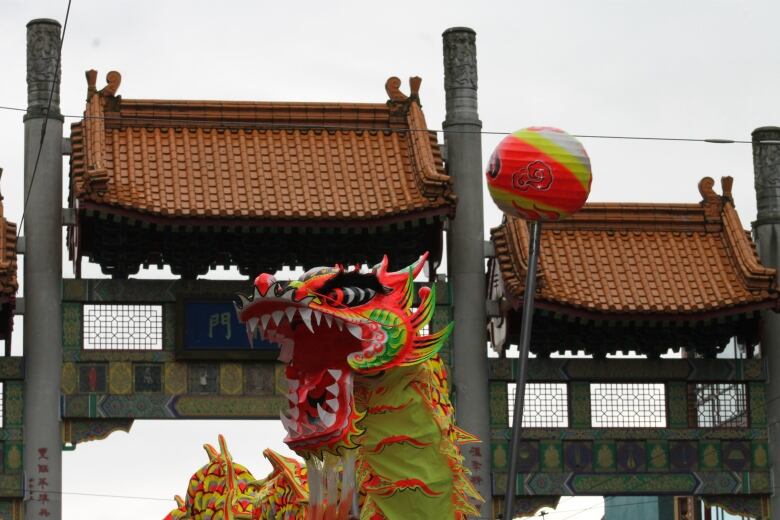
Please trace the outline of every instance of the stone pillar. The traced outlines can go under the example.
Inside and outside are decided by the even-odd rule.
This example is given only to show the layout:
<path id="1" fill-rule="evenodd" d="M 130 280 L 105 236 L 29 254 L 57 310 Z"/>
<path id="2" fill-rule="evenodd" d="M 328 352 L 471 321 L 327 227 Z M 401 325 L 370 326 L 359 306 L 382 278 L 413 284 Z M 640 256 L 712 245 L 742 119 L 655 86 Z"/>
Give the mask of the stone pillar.
<path id="1" fill-rule="evenodd" d="M 27 203 L 24 219 L 25 246 L 23 292 L 25 305 L 24 326 L 24 349 L 25 369 L 24 392 L 24 465 L 26 494 L 25 519 L 62 520 L 61 503 L 62 480 L 60 418 L 60 388 L 62 353 L 61 289 L 62 285 L 62 164 L 63 120 L 59 105 L 59 82 L 60 24 L 55 20 L 37 19 L 27 24 L 27 65 L 28 109 L 25 117 L 24 196 Z M 45 138 L 41 142 L 41 131 L 46 123 Z M 53 86 L 51 109 L 46 112 Z M 45 492 L 46 501 L 39 500 Z M 36 157 L 38 162 L 33 179 Z"/>
<path id="2" fill-rule="evenodd" d="M 456 403 L 456 417 L 458 426 L 479 437 L 483 443 L 464 447 L 465 463 L 472 473 L 472 481 L 485 500 L 481 508 L 481 518 L 492 518 L 491 506 L 492 494 L 490 460 L 490 431 L 486 322 L 486 292 L 484 246 L 483 185 L 481 146 L 481 127 L 477 107 L 477 73 L 475 32 L 468 28 L 450 28 L 443 33 L 444 55 L 444 78 L 446 97 L 446 118 L 443 124 L 447 155 L 447 165 L 458 199 L 456 217 L 451 223 L 448 235 L 448 273 L 452 288 L 455 326 L 453 344 L 453 386 Z"/>
<path id="3" fill-rule="evenodd" d="M 780 270 L 780 127 L 763 127 L 755 130 L 752 134 L 753 143 L 754 177 L 757 201 L 757 220 L 753 223 L 753 227 L 762 264 Z M 762 335 L 762 354 L 768 359 L 769 379 L 766 398 L 769 429 L 769 436 L 773 481 L 778 482 L 780 466 L 780 315 L 770 311 L 762 313 L 763 320 Z M 780 493 L 776 488 L 771 500 L 772 518 L 780 518 Z"/>

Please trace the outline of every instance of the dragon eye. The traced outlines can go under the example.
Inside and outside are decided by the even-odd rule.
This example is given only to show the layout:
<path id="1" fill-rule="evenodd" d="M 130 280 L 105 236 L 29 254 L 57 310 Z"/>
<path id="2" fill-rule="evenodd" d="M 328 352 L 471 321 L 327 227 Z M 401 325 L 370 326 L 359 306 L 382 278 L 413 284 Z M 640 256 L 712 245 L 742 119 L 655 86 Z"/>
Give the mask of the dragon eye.
<path id="1" fill-rule="evenodd" d="M 331 305 L 339 306 L 343 305 L 344 297 L 344 293 L 342 289 L 333 289 L 328 293 L 326 297 Z"/>
<path id="2" fill-rule="evenodd" d="M 345 287 L 343 290 L 343 303 L 353 307 L 365 304 L 373 298 L 376 294 L 374 290 L 366 288 L 352 287 Z"/>

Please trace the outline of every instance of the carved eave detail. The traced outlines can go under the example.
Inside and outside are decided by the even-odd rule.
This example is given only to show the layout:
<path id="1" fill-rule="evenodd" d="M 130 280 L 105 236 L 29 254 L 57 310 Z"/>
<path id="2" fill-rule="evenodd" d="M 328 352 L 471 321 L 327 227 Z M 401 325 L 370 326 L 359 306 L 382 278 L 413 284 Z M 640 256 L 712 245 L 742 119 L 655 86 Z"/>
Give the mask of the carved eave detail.
<path id="1" fill-rule="evenodd" d="M 401 81 L 398 77 L 391 77 L 386 81 L 385 88 L 389 98 L 387 102 L 391 121 L 397 119 L 399 123 L 404 123 L 410 130 L 410 137 L 411 148 L 418 184 L 424 196 L 434 200 L 443 194 L 446 199 L 451 202 L 454 208 L 457 198 L 453 191 L 450 177 L 437 171 L 436 160 L 433 151 L 434 146 L 438 146 L 435 132 L 428 131 L 427 123 L 421 108 L 419 90 L 422 80 L 419 76 L 409 77 L 410 95 L 408 96 L 400 91 Z"/>
<path id="2" fill-rule="evenodd" d="M 16 234 L 17 228 L 15 223 L 9 222 L 4 216 L 3 197 L 0 193 L 0 291 L 0 295 L 7 297 L 14 297 L 18 289 L 17 271 Z M 0 179 L 4 169 L 0 168 Z"/>
<path id="3" fill-rule="evenodd" d="M 528 230 L 524 221 L 509 217 L 505 217 L 501 225 L 491 230 L 491 237 L 494 244 L 496 254 L 495 261 L 499 266 L 499 276 L 508 295 L 513 308 L 519 309 L 524 297 L 525 290 L 524 283 L 519 281 L 524 279 L 528 266 L 527 254 L 530 238 Z M 537 293 L 544 285 L 544 270 L 541 260 L 537 269 Z M 515 273 L 510 279 L 503 278 L 500 274 L 508 272 Z"/>
<path id="4" fill-rule="evenodd" d="M 107 107 L 114 111 L 122 99 L 115 95 L 121 83 L 121 74 L 115 71 L 109 72 L 106 77 L 107 85 L 99 91 L 96 87 L 97 70 L 90 70 L 85 72 L 88 86 L 87 93 L 87 104 L 82 125 L 83 132 L 85 169 L 76 192 L 78 198 L 98 199 L 108 190 L 109 175 L 106 169 L 105 153 L 106 147 L 106 119 Z"/>
<path id="5" fill-rule="evenodd" d="M 722 181 L 724 194 L 723 198 L 722 219 L 724 240 L 735 263 L 742 274 L 746 287 L 752 290 L 764 290 L 777 294 L 776 275 L 776 270 L 762 265 L 759 259 L 754 243 L 750 240 L 750 234 L 742 226 L 731 197 L 731 185 L 733 181 L 731 177 L 724 177 Z"/>

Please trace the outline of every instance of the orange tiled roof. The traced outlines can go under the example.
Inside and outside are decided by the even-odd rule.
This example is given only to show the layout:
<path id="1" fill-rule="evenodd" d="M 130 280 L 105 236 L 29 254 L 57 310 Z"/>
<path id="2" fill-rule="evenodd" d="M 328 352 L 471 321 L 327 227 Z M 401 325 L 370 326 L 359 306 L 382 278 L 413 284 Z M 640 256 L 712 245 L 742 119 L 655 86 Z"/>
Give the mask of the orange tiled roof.
<path id="1" fill-rule="evenodd" d="M 419 78 L 410 78 L 411 96 L 400 93 L 400 80 L 391 77 L 385 86 L 390 98 L 386 103 L 303 103 L 131 100 L 115 95 L 121 79 L 117 72 L 108 73 L 108 85 L 99 92 L 95 87 L 96 71 L 87 71 L 89 91 L 84 121 L 72 125 L 71 196 L 82 207 L 99 206 L 103 211 L 124 210 L 153 217 L 301 221 L 395 220 L 454 213 L 455 203 L 450 180 L 446 175 L 435 135 L 428 130 L 418 100 Z"/>
<path id="2" fill-rule="evenodd" d="M 17 260 L 16 245 L 17 241 L 16 232 L 16 224 L 8 221 L 3 214 L 2 194 L 0 196 L 0 301 L 7 301 L 15 297 L 18 288 L 17 273 Z M 0 168 L 0 178 L 2 175 L 2 168 Z"/>
<path id="3" fill-rule="evenodd" d="M 613 319 L 616 315 L 666 318 L 676 314 L 731 314 L 757 308 L 777 306 L 778 296 L 774 270 L 761 265 L 749 234 L 743 229 L 731 199 L 731 177 L 723 178 L 723 197 L 713 191 L 714 180 L 705 177 L 698 185 L 704 200 L 698 204 L 589 204 L 568 220 L 543 224 L 542 229 L 537 299 L 537 306 L 560 312 Z M 491 232 L 505 288 L 516 306 L 522 304 L 529 237 L 526 222 L 511 218 Z"/>

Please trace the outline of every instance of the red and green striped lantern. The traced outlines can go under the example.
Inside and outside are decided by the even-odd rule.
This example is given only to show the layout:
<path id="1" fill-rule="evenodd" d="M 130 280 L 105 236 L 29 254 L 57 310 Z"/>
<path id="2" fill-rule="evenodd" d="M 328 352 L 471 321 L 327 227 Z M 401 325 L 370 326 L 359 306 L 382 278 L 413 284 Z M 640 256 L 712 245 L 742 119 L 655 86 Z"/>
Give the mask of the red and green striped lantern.
<path id="1" fill-rule="evenodd" d="M 503 139 L 492 154 L 486 174 L 489 191 L 495 203 L 504 213 L 528 220 L 541 221 L 559 220 L 579 210 L 587 200 L 590 191 L 592 176 L 589 157 L 579 141 L 562 130 L 550 127 L 530 127 L 512 133 Z"/>

